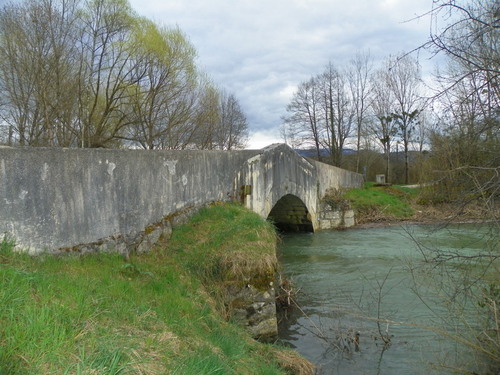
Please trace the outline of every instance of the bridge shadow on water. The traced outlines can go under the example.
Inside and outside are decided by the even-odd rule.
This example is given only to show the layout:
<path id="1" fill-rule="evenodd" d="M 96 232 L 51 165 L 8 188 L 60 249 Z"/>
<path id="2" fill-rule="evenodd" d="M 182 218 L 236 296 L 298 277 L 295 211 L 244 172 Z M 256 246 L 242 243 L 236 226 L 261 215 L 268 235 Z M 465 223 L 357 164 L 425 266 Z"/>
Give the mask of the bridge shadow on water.
<path id="1" fill-rule="evenodd" d="M 310 214 L 306 206 L 301 199 L 296 196 L 291 194 L 288 194 L 279 199 L 270 212 L 267 219 L 271 221 L 280 232 L 314 232 Z"/>

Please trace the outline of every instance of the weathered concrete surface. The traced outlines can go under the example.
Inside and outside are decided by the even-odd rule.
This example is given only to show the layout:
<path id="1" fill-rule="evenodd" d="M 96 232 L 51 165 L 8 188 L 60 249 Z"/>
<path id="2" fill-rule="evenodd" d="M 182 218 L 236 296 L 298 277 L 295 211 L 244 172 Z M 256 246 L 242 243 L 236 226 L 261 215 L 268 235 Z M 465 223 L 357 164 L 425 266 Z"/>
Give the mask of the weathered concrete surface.
<path id="1" fill-rule="evenodd" d="M 86 149 L 0 148 L 0 235 L 7 233 L 13 236 L 19 246 L 33 252 L 63 248 L 120 236 L 127 236 L 144 230 L 149 224 L 160 222 L 173 213 L 213 201 L 242 199 L 248 207 L 266 218 L 279 200 L 287 195 L 293 195 L 303 202 L 315 230 L 319 228 L 317 215 L 321 198 L 327 189 L 360 186 L 362 179 L 360 175 L 302 158 L 286 145 L 273 145 L 262 150 L 224 151 L 157 151 Z"/>
<path id="2" fill-rule="evenodd" d="M 237 153 L 208 151 L 174 151 L 154 152 L 135 150 L 71 149 L 3 148 L 0 151 L 0 233 L 7 232 L 14 236 L 19 245 L 38 251 L 44 248 L 51 249 L 91 242 L 110 236 L 124 235 L 141 230 L 173 212 L 215 200 L 226 200 L 233 192 L 231 171 L 237 170 L 242 163 L 259 151 L 242 151 Z"/>

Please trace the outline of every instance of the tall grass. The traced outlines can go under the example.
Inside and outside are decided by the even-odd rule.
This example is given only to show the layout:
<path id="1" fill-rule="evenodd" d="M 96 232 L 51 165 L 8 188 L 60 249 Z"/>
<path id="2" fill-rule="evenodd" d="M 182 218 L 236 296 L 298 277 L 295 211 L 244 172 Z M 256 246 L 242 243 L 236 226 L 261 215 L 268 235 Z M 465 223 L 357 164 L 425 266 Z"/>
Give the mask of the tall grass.
<path id="1" fill-rule="evenodd" d="M 13 252 L 13 242 L 4 239 L 0 244 L 0 374 L 98 374 L 102 375 L 133 374 L 284 374 L 274 355 L 281 350 L 255 342 L 244 330 L 225 321 L 217 312 L 207 287 L 210 275 L 245 273 L 263 265 L 274 268 L 274 233 L 262 219 L 240 207 L 230 205 L 213 207 L 202 211 L 187 225 L 175 231 L 171 246 L 157 249 L 148 255 L 132 256 L 127 262 L 119 255 L 106 254 L 56 258 L 48 255 L 33 257 Z"/>

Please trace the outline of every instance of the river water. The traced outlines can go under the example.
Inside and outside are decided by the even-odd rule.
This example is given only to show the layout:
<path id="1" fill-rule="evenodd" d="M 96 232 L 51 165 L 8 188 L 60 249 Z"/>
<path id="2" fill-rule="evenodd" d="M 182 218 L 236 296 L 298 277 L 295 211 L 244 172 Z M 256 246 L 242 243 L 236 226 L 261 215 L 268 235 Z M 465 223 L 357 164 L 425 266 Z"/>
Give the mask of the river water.
<path id="1" fill-rule="evenodd" d="M 442 229 L 427 226 L 391 227 L 326 232 L 291 234 L 284 236 L 279 252 L 284 275 L 292 281 L 297 294 L 294 298 L 298 306 L 288 310 L 280 322 L 280 338 L 284 343 L 293 347 L 318 367 L 318 374 L 337 374 L 341 375 L 360 374 L 447 374 L 447 368 L 462 366 L 464 362 L 473 362 L 472 351 L 447 337 L 443 332 L 462 332 L 464 323 L 474 328 L 477 303 L 461 312 L 461 324 L 450 320 L 450 289 L 445 285 L 451 281 L 443 275 L 459 276 L 464 266 L 450 261 L 447 268 L 421 268 L 423 258 L 414 238 L 421 240 L 420 248 L 437 246 L 453 252 L 474 253 L 487 247 L 487 228 L 472 226 L 449 227 Z M 384 339 L 391 342 L 384 345 Z"/>

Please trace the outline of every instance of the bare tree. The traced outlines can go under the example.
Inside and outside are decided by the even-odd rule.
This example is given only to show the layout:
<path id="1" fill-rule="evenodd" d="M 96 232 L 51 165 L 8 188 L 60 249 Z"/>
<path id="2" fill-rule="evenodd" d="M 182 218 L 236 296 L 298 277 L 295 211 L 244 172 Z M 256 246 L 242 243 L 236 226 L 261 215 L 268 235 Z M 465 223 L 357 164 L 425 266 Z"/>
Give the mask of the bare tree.
<path id="1" fill-rule="evenodd" d="M 246 117 L 239 104 L 234 94 L 230 94 L 226 90 L 218 88 L 208 81 L 203 84 L 197 107 L 197 111 L 194 120 L 193 145 L 198 148 L 206 149 L 232 150 L 244 147 L 248 136 L 248 126 Z"/>
<path id="2" fill-rule="evenodd" d="M 216 133 L 220 119 L 219 102 L 220 104 L 220 93 L 213 83 L 207 80 L 201 85 L 198 97 L 197 106 L 195 116 L 193 120 L 193 144 L 196 148 L 203 149 L 215 149 L 216 145 Z"/>
<path id="3" fill-rule="evenodd" d="M 219 102 L 220 120 L 219 128 L 216 133 L 217 137 L 217 148 L 223 150 L 230 150 L 243 148 L 248 138 L 248 125 L 246 117 L 241 108 L 234 94 L 227 93 L 225 90 L 220 90 L 220 104 Z"/>
<path id="4" fill-rule="evenodd" d="M 474 324 L 469 321 L 462 325 L 470 329 L 459 332 L 457 341 L 468 345 L 471 352 L 479 354 L 480 364 L 486 360 L 491 368 L 483 370 L 491 374 L 500 372 L 500 347 L 499 324 L 500 309 L 498 232 L 499 224 L 498 198 L 500 193 L 499 142 L 499 87 L 500 57 L 499 53 L 500 5 L 499 0 L 487 1 L 473 0 L 466 3 L 452 0 L 435 0 L 431 12 L 431 30 L 429 41 L 419 48 L 427 48 L 436 54 L 446 56 L 448 63 L 447 68 L 438 72 L 436 79 L 441 83 L 436 92 L 434 105 L 440 109 L 439 127 L 431 133 L 431 145 L 432 151 L 429 166 L 434 184 L 423 191 L 429 195 L 429 200 L 454 203 L 455 212 L 450 212 L 451 218 L 468 209 L 478 210 L 481 218 L 487 222 L 479 227 L 480 239 L 473 253 L 450 250 L 445 247 L 424 246 L 416 239 L 426 263 L 434 269 L 452 263 L 453 270 L 445 274 L 451 281 L 449 289 L 439 288 L 439 294 L 445 296 L 453 310 L 442 318 L 444 322 L 462 320 L 461 310 L 472 307 L 477 309 Z M 470 369 L 457 369 L 456 372 L 471 373 Z"/>
<path id="5" fill-rule="evenodd" d="M 440 84 L 434 97 L 436 105 L 441 108 L 440 128 L 432 134 L 432 145 L 435 156 L 431 168 L 439 172 L 441 184 L 435 186 L 436 194 L 445 194 L 449 200 L 462 200 L 464 205 L 469 202 L 486 203 L 489 208 L 484 217 L 495 216 L 494 197 L 498 190 L 498 183 L 494 183 L 498 178 L 498 156 L 500 152 L 499 132 L 500 100 L 499 92 L 500 54 L 500 4 L 497 0 L 488 2 L 474 0 L 463 5 L 455 1 L 434 1 L 434 6 L 431 11 L 431 30 L 429 41 L 422 48 L 428 48 L 436 54 L 441 54 L 448 58 L 447 68 L 438 72 L 436 77 Z"/>
<path id="6" fill-rule="evenodd" d="M 322 150 L 328 151 L 332 164 L 341 167 L 343 150 L 346 140 L 351 134 L 353 122 L 356 111 L 353 106 L 350 88 L 346 73 L 337 70 L 330 61 L 323 73 L 319 74 L 300 84 L 291 101 L 286 108 L 288 115 L 283 117 L 282 133 L 285 139 L 297 146 L 309 144 L 313 145 L 318 159 L 322 158 Z M 365 114 L 366 96 L 359 98 L 359 118 L 361 122 Z"/>
<path id="7" fill-rule="evenodd" d="M 415 59 L 408 55 L 404 55 L 398 59 L 390 58 L 386 64 L 386 73 L 385 78 L 387 82 L 387 86 L 391 93 L 394 100 L 392 116 L 398 124 L 400 136 L 404 147 L 405 167 L 405 183 L 409 184 L 409 147 L 418 116 L 422 108 L 422 101 L 420 92 L 421 78 L 418 63 Z"/>
<path id="8" fill-rule="evenodd" d="M 320 111 L 322 103 L 321 102 L 322 99 L 318 90 L 316 78 L 312 78 L 307 81 L 300 84 L 293 96 L 291 102 L 287 105 L 286 110 L 289 114 L 282 118 L 284 122 L 284 132 L 289 138 L 293 136 L 293 142 L 297 145 L 312 144 L 315 149 L 317 158 L 321 158 L 321 142 L 322 134 L 321 123 L 322 119 Z"/>
<path id="9" fill-rule="evenodd" d="M 460 69 L 455 69 L 446 75 L 439 77 L 447 84 L 439 91 L 442 93 L 464 80 L 468 80 L 471 75 L 475 75 L 474 80 L 478 83 L 474 91 L 487 94 L 498 108 L 500 92 L 499 78 L 500 72 L 500 4 L 498 0 L 487 1 L 473 0 L 463 4 L 459 1 L 437 0 L 433 2 L 433 7 L 429 13 L 431 17 L 431 28 L 428 42 L 418 48 L 426 48 L 435 54 L 442 54 L 448 57 Z"/>
<path id="10" fill-rule="evenodd" d="M 433 116 L 432 111 L 428 108 L 424 108 L 419 112 L 418 119 L 416 123 L 415 140 L 416 148 L 420 154 L 424 152 L 424 147 L 430 143 L 429 141 L 430 133 L 432 129 L 433 125 L 432 126 Z"/>
<path id="11" fill-rule="evenodd" d="M 356 160 L 356 172 L 359 172 L 360 164 L 360 157 L 361 139 L 364 131 L 364 127 L 367 121 L 370 104 L 371 96 L 370 78 L 372 67 L 371 59 L 369 53 L 357 53 L 351 61 L 350 61 L 347 72 L 348 81 L 352 99 L 354 114 L 354 121 L 356 128 L 357 139 L 356 144 L 357 155 Z"/>
<path id="12" fill-rule="evenodd" d="M 23 20 L 24 16 L 28 14 L 27 10 L 21 8 L 13 5 L 3 7 L 0 17 L 0 26 L 1 34 L 10 36 L 2 39 L 0 46 L 1 50 L 0 66 L 2 90 L 1 91 L 4 104 L 2 111 L 2 118 L 18 134 L 18 142 L 22 145 L 30 143 L 30 137 L 31 129 L 36 120 L 36 112 L 29 103 L 34 95 L 34 76 L 33 72 L 28 65 L 33 59 L 27 54 L 22 46 L 27 45 L 26 39 L 28 38 L 21 25 L 27 23 L 27 19 Z"/>
<path id="13" fill-rule="evenodd" d="M 394 100 L 391 91 L 388 87 L 387 72 L 383 70 L 378 70 L 371 77 L 372 81 L 373 99 L 371 103 L 371 109 L 373 116 L 370 126 L 370 130 L 377 140 L 382 146 L 385 158 L 385 174 L 388 182 L 392 182 L 392 177 L 390 171 L 390 162 L 391 148 L 397 133 L 397 127 L 392 114 Z"/>
<path id="14" fill-rule="evenodd" d="M 352 101 L 349 95 L 349 90 L 347 82 L 346 75 L 334 68 L 331 62 L 330 62 L 323 73 L 317 79 L 321 94 L 323 107 L 325 135 L 323 139 L 323 143 L 330 152 L 332 160 L 332 164 L 338 166 L 342 165 L 343 150 L 346 140 L 351 134 L 355 112 Z"/>
<path id="15" fill-rule="evenodd" d="M 0 9 L 0 123 L 2 127 L 2 137 L 10 144 L 16 141 L 21 145 L 42 146 L 105 147 L 122 147 L 132 143 L 147 149 L 182 149 L 190 147 L 232 149 L 242 147 L 247 137 L 247 125 L 245 116 L 234 95 L 222 92 L 196 69 L 195 62 L 196 51 L 187 38 L 178 28 L 161 28 L 150 21 L 136 17 L 127 0 L 26 0 L 26 3 L 12 3 Z"/>

